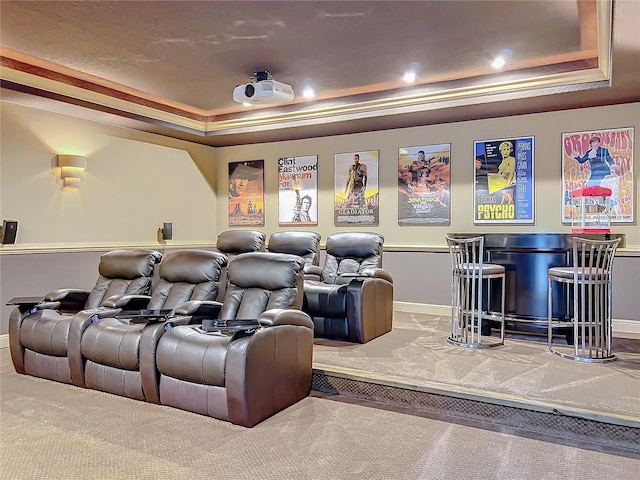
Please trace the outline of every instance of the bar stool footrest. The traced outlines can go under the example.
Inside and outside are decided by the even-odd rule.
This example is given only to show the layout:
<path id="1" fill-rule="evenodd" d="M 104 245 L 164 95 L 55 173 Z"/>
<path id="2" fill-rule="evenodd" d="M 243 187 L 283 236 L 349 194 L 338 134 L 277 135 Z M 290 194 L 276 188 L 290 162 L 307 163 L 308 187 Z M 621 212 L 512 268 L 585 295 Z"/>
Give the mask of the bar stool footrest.
<path id="1" fill-rule="evenodd" d="M 586 363 L 604 363 L 611 362 L 617 360 L 616 356 L 612 354 L 608 356 L 600 357 L 582 356 L 567 352 L 563 352 L 553 347 L 549 347 L 550 352 L 559 356 L 563 358 Z"/>
<path id="2" fill-rule="evenodd" d="M 504 341 L 492 341 L 480 343 L 476 342 L 466 342 L 459 340 L 454 339 L 454 338 L 450 336 L 446 338 L 448 343 L 452 345 L 461 347 L 479 349 L 496 347 L 504 345 Z"/>

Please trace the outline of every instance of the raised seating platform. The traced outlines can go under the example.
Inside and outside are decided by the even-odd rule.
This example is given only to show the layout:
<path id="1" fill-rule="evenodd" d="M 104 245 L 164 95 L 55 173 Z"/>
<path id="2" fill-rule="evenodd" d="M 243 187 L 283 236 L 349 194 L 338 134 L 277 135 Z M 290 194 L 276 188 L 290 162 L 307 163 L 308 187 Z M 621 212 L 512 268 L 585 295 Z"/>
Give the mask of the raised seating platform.
<path id="1" fill-rule="evenodd" d="M 445 342 L 450 328 L 450 317 L 406 312 L 395 310 L 392 332 L 364 345 L 316 338 L 314 349 L 314 371 L 312 387 L 316 395 L 327 397 L 336 396 L 374 402 L 392 409 L 439 419 L 522 435 L 539 437 L 551 441 L 625 454 L 640 455 L 640 338 L 614 337 L 613 349 L 619 360 L 611 364 L 593 365 L 569 361 L 549 352 L 545 336 L 507 334 L 504 347 L 479 351 L 455 348 Z"/>

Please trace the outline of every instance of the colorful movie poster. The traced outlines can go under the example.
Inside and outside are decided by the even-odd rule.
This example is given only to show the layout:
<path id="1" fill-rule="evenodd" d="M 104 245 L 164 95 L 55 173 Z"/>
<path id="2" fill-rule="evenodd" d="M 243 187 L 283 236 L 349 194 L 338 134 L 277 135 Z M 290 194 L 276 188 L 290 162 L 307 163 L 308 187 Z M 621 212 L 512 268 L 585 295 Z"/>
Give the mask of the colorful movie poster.
<path id="1" fill-rule="evenodd" d="M 335 168 L 334 221 L 335 225 L 360 224 L 377 225 L 379 221 L 379 195 L 378 176 L 379 150 L 335 154 Z"/>
<path id="2" fill-rule="evenodd" d="M 398 162 L 398 224 L 403 225 L 430 224 L 449 225 L 451 220 L 450 207 L 450 160 L 451 144 L 442 144 L 438 145 L 431 145 L 399 148 Z"/>
<path id="3" fill-rule="evenodd" d="M 254 161 L 234 162 L 228 164 L 228 182 L 229 226 L 252 225 L 264 226 L 264 160 L 252 160 Z"/>
<path id="4" fill-rule="evenodd" d="M 530 224 L 534 222 L 534 137 L 515 138 L 479 141 L 474 142 L 475 165 L 474 174 L 474 224 L 491 223 Z"/>
<path id="5" fill-rule="evenodd" d="M 611 222 L 625 223 L 634 221 L 634 173 L 633 169 L 634 137 L 634 127 L 566 133 L 562 133 L 562 158 L 563 206 L 562 221 L 569 224 L 572 219 L 571 197 L 574 190 L 590 186 L 599 186 L 611 189 L 611 197 L 607 200 Z"/>
<path id="6" fill-rule="evenodd" d="M 288 157 L 278 158 L 279 226 L 312 225 L 317 225 L 317 180 L 318 158 L 315 154 L 310 156 Z"/>

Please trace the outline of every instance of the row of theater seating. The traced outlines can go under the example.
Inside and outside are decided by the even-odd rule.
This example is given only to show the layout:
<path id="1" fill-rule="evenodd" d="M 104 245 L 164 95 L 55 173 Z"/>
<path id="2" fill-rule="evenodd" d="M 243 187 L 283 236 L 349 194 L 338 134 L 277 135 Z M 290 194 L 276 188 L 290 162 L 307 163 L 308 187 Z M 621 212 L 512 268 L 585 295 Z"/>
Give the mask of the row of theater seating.
<path id="1" fill-rule="evenodd" d="M 381 269 L 382 236 L 368 233 L 340 233 L 328 237 L 325 266 L 318 267 L 318 234 L 311 232 L 278 232 L 269 239 L 269 252 L 264 252 L 265 234 L 251 231 L 231 231 L 220 234 L 215 251 L 197 250 L 171 251 L 165 254 L 146 250 L 116 250 L 101 256 L 98 279 L 92 292 L 64 289 L 49 293 L 42 301 L 18 301 L 9 322 L 11 356 L 17 372 L 100 390 L 141 400 L 169 405 L 250 427 L 306 396 L 310 391 L 314 332 L 364 342 L 390 330 L 393 294 L 391 277 Z M 369 325 L 372 319 L 384 326 Z M 342 327 L 335 327 L 342 314 Z M 362 323 L 355 325 L 358 314 Z M 158 278 L 152 282 L 155 270 Z"/>

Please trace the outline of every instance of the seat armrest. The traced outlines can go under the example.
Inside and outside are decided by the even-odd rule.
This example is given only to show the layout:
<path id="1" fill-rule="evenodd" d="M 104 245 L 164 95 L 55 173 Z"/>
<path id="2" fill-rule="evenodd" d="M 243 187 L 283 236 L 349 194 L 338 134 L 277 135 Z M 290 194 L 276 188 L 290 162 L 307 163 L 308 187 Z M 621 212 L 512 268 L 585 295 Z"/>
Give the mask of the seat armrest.
<path id="1" fill-rule="evenodd" d="M 33 307 L 33 310 L 58 310 L 61 308 L 62 302 L 52 302 L 54 301 L 49 302 L 45 301 L 38 304 Z M 79 310 L 83 307 L 80 307 L 76 310 Z"/>
<path id="2" fill-rule="evenodd" d="M 373 278 L 381 278 L 393 283 L 393 278 L 389 272 L 381 268 L 369 268 L 371 269 L 366 269 L 361 272 L 363 275 Z"/>
<path id="3" fill-rule="evenodd" d="M 25 312 L 34 309 L 38 309 L 38 305 L 42 304 L 44 300 L 44 296 L 37 296 L 33 297 L 15 297 L 10 299 L 6 304 L 8 306 L 16 306 L 20 312 Z"/>
<path id="4" fill-rule="evenodd" d="M 307 327 L 313 330 L 314 324 L 309 315 L 299 310 L 289 309 L 270 309 L 259 315 L 257 319 L 260 325 L 269 327 L 281 325 L 294 325 Z"/>
<path id="5" fill-rule="evenodd" d="M 43 300 L 50 302 L 79 303 L 85 304 L 91 292 L 77 289 L 58 289 L 48 293 Z"/>
<path id="6" fill-rule="evenodd" d="M 103 302 L 102 306 L 109 308 L 117 308 L 129 310 L 134 310 L 145 309 L 149 304 L 151 297 L 147 295 L 130 295 L 125 294 L 121 295 L 114 295 L 110 297 Z"/>
<path id="7" fill-rule="evenodd" d="M 179 305 L 174 310 L 174 314 L 177 316 L 193 316 L 213 318 L 217 318 L 222 307 L 222 303 L 217 301 L 192 300 Z"/>
<path id="8" fill-rule="evenodd" d="M 373 275 L 369 272 L 363 272 L 358 272 L 342 273 L 337 275 L 338 277 L 343 278 L 372 278 Z"/>
<path id="9" fill-rule="evenodd" d="M 89 297 L 90 292 L 84 290 L 72 289 L 57 289 L 45 295 L 45 302 L 56 302 L 59 304 L 54 306 L 41 304 L 36 308 L 41 309 L 56 309 L 68 311 L 79 311 L 83 309 Z"/>
<path id="10" fill-rule="evenodd" d="M 303 272 L 305 276 L 305 278 L 308 277 L 311 279 L 320 279 L 322 274 L 322 268 L 318 266 L 314 265 L 305 265 Z M 318 278 L 313 278 L 316 277 Z"/>

